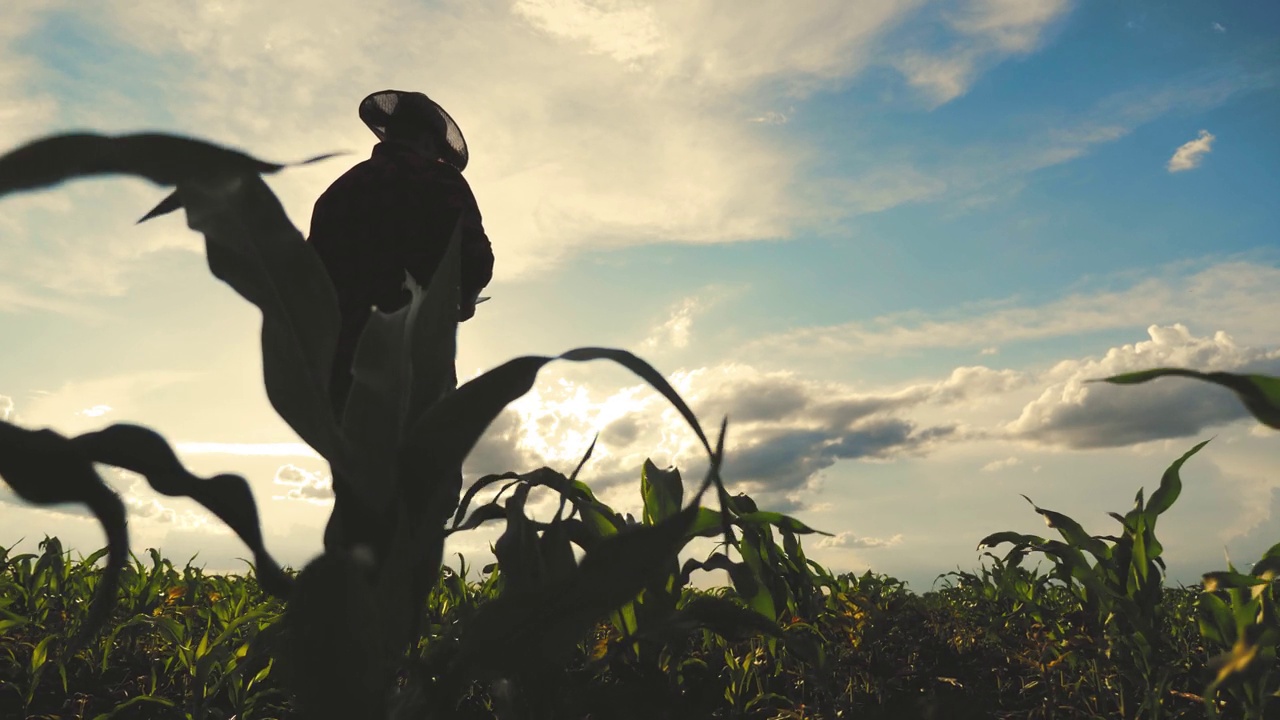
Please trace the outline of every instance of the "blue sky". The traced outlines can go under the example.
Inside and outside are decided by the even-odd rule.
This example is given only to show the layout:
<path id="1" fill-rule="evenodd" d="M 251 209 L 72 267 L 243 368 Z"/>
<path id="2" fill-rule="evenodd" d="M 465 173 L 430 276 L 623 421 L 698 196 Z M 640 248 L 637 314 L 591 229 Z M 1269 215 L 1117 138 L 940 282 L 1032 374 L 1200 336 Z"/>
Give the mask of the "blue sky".
<path id="1" fill-rule="evenodd" d="M 491 302 L 461 329 L 459 371 L 465 378 L 519 354 L 556 353 L 578 345 L 624 346 L 647 358 L 679 385 L 708 425 L 730 416 L 728 480 L 837 537 L 808 543 L 813 556 L 839 570 L 888 572 L 924 591 L 939 572 L 977 566 L 976 540 L 999 529 L 1044 530 L 1020 492 L 1103 533 L 1141 485 L 1154 489 L 1164 468 L 1200 439 L 1216 439 L 1184 468 L 1185 494 L 1160 523 L 1173 579 L 1188 583 L 1221 566 L 1224 546 L 1243 564 L 1280 539 L 1277 437 L 1254 426 L 1228 394 L 1171 380 L 1136 389 L 1084 385 L 1086 379 L 1162 364 L 1280 374 L 1280 214 L 1272 198 L 1280 197 L 1280 10 L 1259 2 L 1084 3 L 1067 0 L 811 1 L 779 13 L 773 3 L 742 0 L 727 14 L 710 1 L 564 0 L 332 3 L 137 3 L 105 9 L 19 0 L 0 36 L 0 140 L 6 149 L 59 130 L 186 132 L 281 162 L 341 149 L 352 154 L 270 178 L 294 222 L 306 233 L 315 196 L 370 149 L 373 139 L 354 114 L 360 97 L 386 87 L 422 90 L 444 105 L 464 129 L 474 158 L 467 171 L 497 255 Z M 132 225 L 164 192 L 136 180 L 106 178 L 0 200 L 0 333 L 0 410 L 19 423 L 75 433 L 126 420 L 156 427 L 198 473 L 243 472 L 262 506 L 270 549 L 297 567 L 318 551 L 329 504 L 327 470 L 271 411 L 261 387 L 256 311 L 207 274 L 200 241 L 177 216 Z M 596 431 L 602 444 L 585 477 L 619 508 L 634 509 L 642 459 L 698 472 L 693 437 L 622 370 L 551 365 L 534 391 L 494 424 L 469 463 L 469 474 L 550 466 L 568 471 Z M 134 509 L 133 543 L 228 570 L 245 551 L 193 504 L 156 496 L 131 477 L 110 476 Z M 102 536 L 76 512 L 26 509 L 0 488 L 1 545 L 54 533 L 87 554 Z M 492 535 L 474 535 L 454 549 L 481 554 Z"/>

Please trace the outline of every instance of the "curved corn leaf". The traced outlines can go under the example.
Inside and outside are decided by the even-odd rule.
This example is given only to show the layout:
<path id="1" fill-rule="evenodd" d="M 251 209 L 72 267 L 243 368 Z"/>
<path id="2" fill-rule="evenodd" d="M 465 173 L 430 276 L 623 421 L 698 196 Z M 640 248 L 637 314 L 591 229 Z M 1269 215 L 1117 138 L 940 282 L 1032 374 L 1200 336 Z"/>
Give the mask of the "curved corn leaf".
<path id="1" fill-rule="evenodd" d="M 1203 372 L 1179 368 L 1158 368 L 1099 379 L 1090 382 L 1106 382 L 1114 384 L 1141 384 L 1157 378 L 1169 376 L 1188 377 L 1219 385 L 1231 389 L 1255 418 L 1269 427 L 1280 429 L 1280 378 L 1255 374 L 1237 374 L 1222 372 Z"/>
<path id="2" fill-rule="evenodd" d="M 335 478 L 351 473 L 346 445 L 341 436 L 329 396 L 330 370 L 340 328 L 336 293 L 320 259 L 286 217 L 279 202 L 259 176 L 249 175 L 222 182 L 191 181 L 177 189 L 187 210 L 188 226 L 205 236 L 207 258 L 212 273 L 261 310 L 264 384 L 272 406 L 299 436 L 335 466 Z"/>
<path id="3" fill-rule="evenodd" d="M 480 607 L 466 626 L 451 671 L 451 685 L 458 686 L 471 681 L 517 676 L 531 669 L 563 658 L 596 622 L 636 596 L 665 572 L 669 561 L 683 544 L 685 535 L 696 514 L 695 505 L 654 526 L 638 525 L 603 539 L 585 553 L 580 564 L 558 584 L 542 586 L 533 591 L 521 593 L 507 592 Z"/>
<path id="4" fill-rule="evenodd" d="M 1179 472 L 1185 462 L 1211 441 L 1206 440 L 1196 445 L 1168 467 L 1164 473 L 1159 487 L 1152 495 L 1144 511 L 1148 526 L 1154 527 L 1156 517 L 1171 507 L 1180 494 L 1182 487 L 1182 483 Z"/>
<path id="5" fill-rule="evenodd" d="M 65 649 L 68 658 L 104 627 L 114 606 L 120 578 L 129 554 L 129 543 L 124 503 L 102 479 L 90 461 L 75 451 L 67 438 L 51 430 L 28 430 L 0 420 L 0 476 L 22 500 L 39 505 L 74 503 L 85 505 L 103 526 L 107 542 L 107 560 L 84 623 Z"/>
<path id="6" fill-rule="evenodd" d="M 831 537 L 831 533 L 816 530 L 793 518 L 777 512 L 761 511 L 756 511 L 738 514 L 737 520 L 744 523 L 763 524 L 773 525 L 784 531 L 801 534 L 819 534 Z"/>
<path id="7" fill-rule="evenodd" d="M 70 448 L 86 461 L 108 464 L 143 475 L 150 486 L 159 493 L 172 497 L 190 497 L 211 511 L 230 527 L 253 552 L 259 580 L 264 590 L 282 598 L 288 596 L 292 582 L 265 548 L 253 494 L 247 482 L 239 475 L 223 474 L 208 478 L 200 478 L 190 473 L 180 462 L 170 446 L 157 432 L 144 427 L 126 424 L 115 424 L 102 430 L 83 434 L 68 441 Z"/>
<path id="8" fill-rule="evenodd" d="M 262 161 L 243 153 L 189 138 L 155 133 L 141 133 L 113 137 L 88 133 L 75 133 L 38 139 L 0 157 L 0 195 L 49 187 L 71 179 L 108 174 L 126 174 L 140 176 L 158 185 L 177 185 L 197 177 L 226 176 L 273 173 L 290 165 Z M 339 154 L 335 153 L 317 156 L 292 165 L 317 162 Z M 173 200 L 167 200 L 162 206 L 171 205 Z"/>

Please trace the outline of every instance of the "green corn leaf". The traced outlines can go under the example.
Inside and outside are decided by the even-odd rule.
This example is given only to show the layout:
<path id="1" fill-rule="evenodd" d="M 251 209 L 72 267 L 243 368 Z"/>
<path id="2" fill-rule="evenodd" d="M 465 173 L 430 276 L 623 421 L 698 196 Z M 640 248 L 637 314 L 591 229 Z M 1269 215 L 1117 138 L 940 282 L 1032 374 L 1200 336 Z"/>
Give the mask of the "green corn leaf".
<path id="1" fill-rule="evenodd" d="M 1219 385 L 1231 389 L 1255 418 L 1269 427 L 1280 429 L 1280 378 L 1255 374 L 1246 375 L 1221 372 L 1205 373 L 1193 370 L 1177 368 L 1159 368 L 1114 376 L 1093 381 L 1099 381 L 1117 384 L 1139 384 L 1158 378 L 1168 376 L 1188 377 Z"/>
<path id="2" fill-rule="evenodd" d="M 1196 445 L 1168 467 L 1163 474 L 1159 488 L 1153 493 L 1145 511 L 1148 525 L 1154 527 L 1156 517 L 1171 507 L 1181 493 L 1182 483 L 1179 472 L 1185 462 L 1192 456 L 1201 450 L 1210 441 L 1204 441 Z"/>
<path id="3" fill-rule="evenodd" d="M 1232 571 L 1217 571 L 1203 574 L 1202 581 L 1205 592 L 1213 592 L 1219 590 L 1250 588 L 1257 585 L 1264 584 L 1268 581 L 1256 576 Z"/>
<path id="4" fill-rule="evenodd" d="M 689 537 L 714 537 L 719 535 L 723 532 L 722 519 L 722 513 L 708 508 L 700 507 L 696 518 L 689 531 Z"/>
<path id="5" fill-rule="evenodd" d="M 667 564 L 683 545 L 686 532 L 697 514 L 695 505 L 656 525 L 632 527 L 602 540 L 587 552 L 571 577 L 556 585 L 545 585 L 532 592 L 520 593 L 507 592 L 480 608 L 463 634 L 449 684 L 459 687 L 469 681 L 515 676 L 532 668 L 563 659 L 595 622 L 627 603 L 666 571 Z"/>
<path id="6" fill-rule="evenodd" d="M 1043 545 L 1047 540 L 1038 536 L 1028 535 L 1011 531 L 1003 531 L 986 536 L 979 542 L 976 549 L 980 550 L 985 547 L 995 547 L 1004 543 L 1010 543 L 1016 546 L 1034 546 Z"/>
<path id="7" fill-rule="evenodd" d="M 157 705 L 163 707 L 173 708 L 177 705 L 172 701 L 166 698 L 152 695 L 141 695 L 123 701 L 108 712 L 99 714 L 94 716 L 94 720 L 114 720 L 119 714 L 130 715 L 124 711 L 139 705 Z"/>
<path id="8" fill-rule="evenodd" d="M 738 514 L 737 518 L 739 522 L 744 523 L 761 525 L 765 524 L 772 525 L 789 532 L 801 534 L 819 534 L 831 537 L 831 533 L 815 530 L 796 519 L 777 512 L 755 511 Z"/>
<path id="9" fill-rule="evenodd" d="M 117 423 L 100 431 L 86 433 L 68 441 L 69 449 L 84 460 L 116 466 L 142 475 L 154 490 L 169 497 L 190 497 L 211 511 L 230 527 L 253 552 L 259 580 L 265 590 L 279 597 L 288 597 L 291 581 L 265 548 L 253 494 L 244 478 L 237 475 L 223 474 L 208 478 L 197 477 L 185 469 L 167 442 L 157 433 L 145 427 Z"/>
<path id="10" fill-rule="evenodd" d="M 665 623 L 673 629 L 685 633 L 698 629 L 706 629 L 731 642 L 738 642 L 762 635 L 780 638 L 784 636 L 776 623 L 756 612 L 726 598 L 703 595 L 697 595 L 676 611 Z"/>
<path id="11" fill-rule="evenodd" d="M 679 512 L 683 502 L 683 484 L 679 471 L 674 468 L 667 470 L 660 470 L 647 458 L 642 466 L 641 481 L 641 491 L 643 503 L 643 523 L 651 525 L 655 524 Z"/>
<path id="12" fill-rule="evenodd" d="M 1280 574 L 1280 543 L 1268 549 L 1259 560 L 1255 563 L 1251 569 L 1251 574 L 1261 577 L 1270 574 L 1272 578 Z"/>
<path id="13" fill-rule="evenodd" d="M 1065 541 L 1072 545 L 1088 552 L 1099 560 L 1110 558 L 1111 550 L 1105 543 L 1089 535 L 1078 522 L 1063 514 L 1038 507 L 1027 496 L 1023 495 L 1027 502 L 1032 505 L 1036 512 L 1042 515 L 1050 528 L 1057 529 Z"/>
<path id="14" fill-rule="evenodd" d="M 1234 619 L 1228 606 L 1217 596 L 1206 591 L 1198 597 L 1198 617 L 1200 630 L 1204 637 L 1224 647 L 1228 647 L 1236 641 L 1236 627 Z"/>

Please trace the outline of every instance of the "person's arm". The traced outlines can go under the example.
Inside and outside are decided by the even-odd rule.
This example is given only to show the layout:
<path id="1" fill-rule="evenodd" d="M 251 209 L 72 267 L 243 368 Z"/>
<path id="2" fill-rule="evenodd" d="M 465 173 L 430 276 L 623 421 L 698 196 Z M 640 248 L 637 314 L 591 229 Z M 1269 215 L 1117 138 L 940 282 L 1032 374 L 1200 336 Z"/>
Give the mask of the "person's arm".
<path id="1" fill-rule="evenodd" d="M 469 319 L 474 315 L 476 308 L 476 300 L 483 289 L 492 279 L 494 260 L 491 244 L 484 230 L 478 205 L 469 186 L 466 186 L 465 201 L 461 214 L 462 225 L 460 311 L 460 321 Z"/>

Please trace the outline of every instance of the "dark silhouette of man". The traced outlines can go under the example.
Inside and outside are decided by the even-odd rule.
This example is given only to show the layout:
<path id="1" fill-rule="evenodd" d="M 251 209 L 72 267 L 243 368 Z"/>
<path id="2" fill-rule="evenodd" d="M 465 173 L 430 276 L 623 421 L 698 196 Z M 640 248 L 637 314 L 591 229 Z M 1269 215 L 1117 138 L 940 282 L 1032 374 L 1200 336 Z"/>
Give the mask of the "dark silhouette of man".
<path id="1" fill-rule="evenodd" d="M 478 295 L 492 278 L 493 256 L 474 195 L 461 173 L 469 159 L 467 144 L 454 120 L 423 93 L 388 90 L 371 94 L 360 103 L 359 116 L 379 139 L 370 156 L 336 180 L 315 202 L 309 240 L 321 258 L 337 291 L 342 321 L 330 386 L 335 411 L 340 417 L 352 382 L 351 369 L 357 342 L 373 308 L 390 313 L 409 303 L 411 293 L 403 287 L 406 270 L 424 288 L 429 282 L 449 243 L 456 223 L 461 218 L 461 276 L 459 321 L 473 317 Z"/>
<path id="2" fill-rule="evenodd" d="M 321 258 L 338 295 L 342 323 L 329 382 L 334 411 L 340 420 L 352 383 L 351 368 L 359 337 L 374 308 L 390 313 L 406 305 L 412 296 L 404 286 L 406 271 L 425 288 L 446 251 L 456 224 L 461 221 L 461 275 L 459 321 L 473 317 L 478 295 L 492 278 L 493 256 L 474 195 L 461 173 L 469 159 L 466 142 L 452 117 L 423 93 L 388 90 L 370 94 L 360 103 L 359 116 L 379 139 L 370 156 L 336 180 L 315 202 L 309 240 Z M 326 530 L 325 548 L 369 543 L 379 563 L 385 559 L 393 523 L 373 516 L 352 497 L 344 480 L 335 476 L 333 485 L 338 504 Z M 461 475 L 449 481 L 460 486 Z"/>

